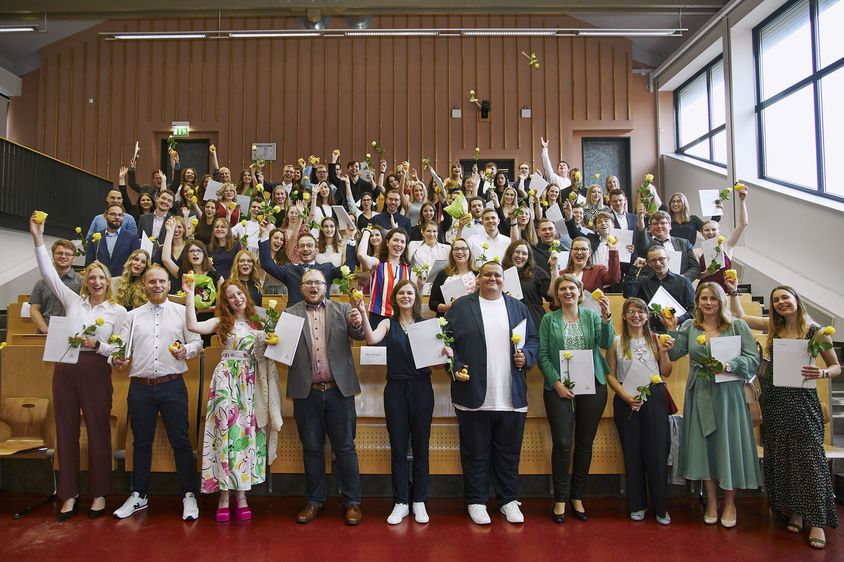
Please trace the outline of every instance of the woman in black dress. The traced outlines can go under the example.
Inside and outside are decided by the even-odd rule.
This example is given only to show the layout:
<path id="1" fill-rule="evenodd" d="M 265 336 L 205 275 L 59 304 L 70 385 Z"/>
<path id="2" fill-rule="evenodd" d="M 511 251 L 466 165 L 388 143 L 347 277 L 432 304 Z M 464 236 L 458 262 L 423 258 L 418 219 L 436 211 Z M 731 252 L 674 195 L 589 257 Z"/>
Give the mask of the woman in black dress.
<path id="1" fill-rule="evenodd" d="M 552 300 L 548 293 L 550 282 L 550 277 L 546 272 L 535 264 L 531 247 L 525 240 L 514 240 L 508 247 L 501 265 L 505 271 L 513 266 L 517 268 L 523 296 L 521 300 L 530 310 L 535 327 L 538 327 L 545 312 L 543 301 L 551 302 Z"/>

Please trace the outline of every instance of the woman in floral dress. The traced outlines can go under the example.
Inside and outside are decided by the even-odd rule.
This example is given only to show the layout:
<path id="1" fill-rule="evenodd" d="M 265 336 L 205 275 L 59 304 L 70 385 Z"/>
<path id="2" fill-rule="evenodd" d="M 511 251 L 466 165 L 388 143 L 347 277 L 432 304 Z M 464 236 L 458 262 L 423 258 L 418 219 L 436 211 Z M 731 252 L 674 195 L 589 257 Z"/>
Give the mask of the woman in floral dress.
<path id="1" fill-rule="evenodd" d="M 236 495 L 235 515 L 240 520 L 250 519 L 252 515 L 244 493 L 265 480 L 267 444 L 265 432 L 257 427 L 255 412 L 256 355 L 263 354 L 265 338 L 261 328 L 249 320 L 255 313 L 254 305 L 241 281 L 229 279 L 222 284 L 214 318 L 197 322 L 194 300 L 194 282 L 186 276 L 183 286 L 187 295 L 186 302 L 187 328 L 201 334 L 217 333 L 223 345 L 221 360 L 215 369 L 211 379 L 205 421 L 202 452 L 201 489 L 203 493 L 220 493 L 216 518 L 220 523 L 230 520 L 229 496 L 232 489 Z"/>

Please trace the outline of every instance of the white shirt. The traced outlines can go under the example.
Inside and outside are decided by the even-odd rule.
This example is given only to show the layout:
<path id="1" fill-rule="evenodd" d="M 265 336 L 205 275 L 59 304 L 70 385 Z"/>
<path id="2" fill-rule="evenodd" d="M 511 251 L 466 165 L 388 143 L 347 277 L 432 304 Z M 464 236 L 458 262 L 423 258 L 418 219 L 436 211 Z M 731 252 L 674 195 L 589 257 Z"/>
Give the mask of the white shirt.
<path id="1" fill-rule="evenodd" d="M 494 238 L 489 236 L 487 232 L 484 230 L 480 233 L 468 239 L 468 243 L 472 253 L 472 257 L 476 265 L 482 265 L 484 262 L 493 260 L 496 255 L 502 260 L 511 241 L 510 237 L 500 234 L 496 229 Z M 483 248 L 484 242 L 489 245 L 488 249 Z M 486 256 L 485 261 L 481 256 Z"/>
<path id="2" fill-rule="evenodd" d="M 613 211 L 614 216 L 619 225 L 619 229 L 628 230 L 632 229 L 627 220 L 627 213 L 616 213 Z"/>
<path id="3" fill-rule="evenodd" d="M 486 232 L 483 227 L 478 221 L 477 223 L 473 221 L 463 227 L 461 238 L 468 241 L 472 236 Z M 452 243 L 454 238 L 456 237 L 458 225 L 458 219 L 454 219 L 452 226 L 446 233 L 446 239 L 448 243 Z"/>
<path id="4" fill-rule="evenodd" d="M 433 247 L 429 246 L 423 241 L 411 241 L 409 245 L 409 252 L 411 256 L 411 265 L 418 268 L 426 264 L 430 266 L 437 260 L 447 260 L 450 250 L 450 246 L 446 244 L 436 243 Z"/>
<path id="5" fill-rule="evenodd" d="M 102 326 L 98 326 L 93 337 L 100 342 L 98 353 L 107 357 L 115 350 L 115 346 L 107 341 L 114 331 L 125 323 L 127 312 L 123 306 L 107 300 L 93 307 L 88 298 L 84 298 L 66 286 L 59 276 L 52 262 L 45 245 L 35 247 L 36 258 L 44 281 L 61 302 L 65 310 L 65 316 L 71 318 L 81 318 L 83 326 L 79 327 L 80 333 L 84 326 L 95 325 L 97 318 L 102 318 L 104 322 Z M 81 351 L 95 351 L 84 347 L 80 347 Z"/>
<path id="6" fill-rule="evenodd" d="M 124 342 L 128 340 L 131 325 L 132 339 L 132 359 L 130 377 L 155 378 L 172 374 L 185 373 L 188 369 L 186 361 L 176 359 L 169 350 L 169 346 L 178 340 L 187 348 L 187 359 L 197 356 L 202 349 L 201 335 L 188 331 L 185 324 L 185 306 L 165 300 L 161 305 L 155 305 L 149 302 L 129 312 L 128 319 L 122 326 L 120 334 Z"/>
<path id="7" fill-rule="evenodd" d="M 594 265 L 602 265 L 608 268 L 609 250 L 607 242 L 602 240 L 599 244 L 595 250 L 593 254 L 592 259 Z"/>
<path id="8" fill-rule="evenodd" d="M 157 210 L 153 212 L 153 220 L 152 231 L 150 236 L 155 237 L 160 233 L 163 226 L 168 216 L 166 212 L 163 216 L 159 216 Z"/>

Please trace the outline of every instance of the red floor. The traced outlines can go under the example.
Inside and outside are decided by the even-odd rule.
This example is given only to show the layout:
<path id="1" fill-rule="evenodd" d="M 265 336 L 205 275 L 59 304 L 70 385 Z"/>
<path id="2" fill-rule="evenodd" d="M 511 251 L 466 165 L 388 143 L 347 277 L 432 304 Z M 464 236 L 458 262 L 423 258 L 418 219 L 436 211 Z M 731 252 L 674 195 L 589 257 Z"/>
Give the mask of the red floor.
<path id="1" fill-rule="evenodd" d="M 336 501 L 331 501 L 321 516 L 310 525 L 297 525 L 292 519 L 301 506 L 300 498 L 256 497 L 251 502 L 254 520 L 219 525 L 212 519 L 217 499 L 203 496 L 200 505 L 203 514 L 198 522 L 182 523 L 179 497 L 151 497 L 150 509 L 121 522 L 106 516 L 91 522 L 84 512 L 64 524 L 56 522 L 52 506 L 42 506 L 18 521 L 11 515 L 33 498 L 0 494 L 0 560 L 213 560 L 217 559 L 330 561 L 361 560 L 376 562 L 392 560 L 473 561 L 512 560 L 558 560 L 574 555 L 580 560 L 721 560 L 730 562 L 740 560 L 844 560 L 844 537 L 836 530 L 827 530 L 827 549 L 819 552 L 809 548 L 804 535 L 789 534 L 760 498 L 739 498 L 738 526 L 731 530 L 702 524 L 700 503 L 692 499 L 671 499 L 672 526 L 660 527 L 652 517 L 638 524 L 625 519 L 623 499 L 611 498 L 586 500 L 591 520 L 585 523 L 570 518 L 563 526 L 549 520 L 550 500 L 528 499 L 522 505 L 527 523 L 511 526 L 496 512 L 491 526 L 479 527 L 470 522 L 460 499 L 435 499 L 429 502 L 430 524 L 418 525 L 409 518 L 395 528 L 384 523 L 392 504 L 386 499 L 364 500 L 364 522 L 354 529 L 343 524 Z M 123 498 L 109 498 L 109 509 L 117 508 Z M 839 506 L 839 519 L 844 520 L 844 510 Z"/>

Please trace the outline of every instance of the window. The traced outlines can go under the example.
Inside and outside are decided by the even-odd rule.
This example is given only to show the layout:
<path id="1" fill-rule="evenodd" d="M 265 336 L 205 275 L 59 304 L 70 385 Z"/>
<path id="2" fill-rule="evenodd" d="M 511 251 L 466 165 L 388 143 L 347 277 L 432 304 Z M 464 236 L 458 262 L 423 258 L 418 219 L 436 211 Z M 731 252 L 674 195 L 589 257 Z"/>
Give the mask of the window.
<path id="1" fill-rule="evenodd" d="M 725 94 L 723 60 L 719 57 L 704 68 L 675 91 L 675 108 L 677 153 L 703 160 L 726 167 Z"/>
<path id="2" fill-rule="evenodd" d="M 844 152 L 844 108 L 840 107 L 840 101 L 844 95 L 844 41 L 840 35 L 844 20 L 844 0 L 793 0 L 785 5 L 754 29 L 754 42 L 756 65 L 756 110 L 759 146 L 759 176 L 790 187 L 844 199 L 844 185 L 833 180 L 844 175 L 844 162 L 841 157 Z"/>

